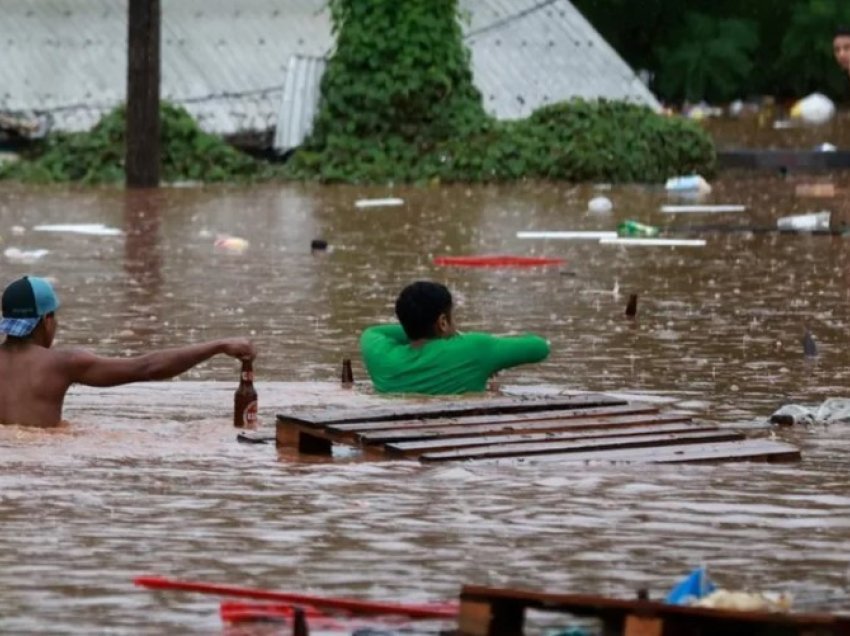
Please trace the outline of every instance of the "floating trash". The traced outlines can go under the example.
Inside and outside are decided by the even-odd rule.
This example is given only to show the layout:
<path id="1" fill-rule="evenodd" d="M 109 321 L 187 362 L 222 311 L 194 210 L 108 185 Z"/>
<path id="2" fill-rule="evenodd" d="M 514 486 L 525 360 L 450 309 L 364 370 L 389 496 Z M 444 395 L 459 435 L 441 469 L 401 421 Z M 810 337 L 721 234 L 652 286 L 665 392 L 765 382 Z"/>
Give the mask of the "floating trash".
<path id="1" fill-rule="evenodd" d="M 100 223 L 93 224 L 47 224 L 35 226 L 32 230 L 36 231 L 70 233 L 90 235 L 107 236 L 114 236 L 121 235 L 122 231 L 116 228 L 112 228 Z"/>
<path id="2" fill-rule="evenodd" d="M 15 236 L 20 236 L 26 233 L 26 228 L 22 226 L 18 225 L 13 225 L 10 229 L 11 234 Z"/>
<path id="3" fill-rule="evenodd" d="M 24 263 L 31 263 L 39 260 L 48 254 L 50 252 L 45 249 L 29 250 L 22 250 L 15 247 L 11 247 L 4 250 L 4 255 L 9 261 Z"/>
<path id="4" fill-rule="evenodd" d="M 705 239 L 684 239 L 662 238 L 617 237 L 610 239 L 601 239 L 600 244 L 622 245 L 626 246 L 630 245 L 641 246 L 666 246 L 701 247 L 706 245 Z"/>
<path id="5" fill-rule="evenodd" d="M 798 197 L 821 198 L 832 198 L 836 196 L 837 192 L 835 185 L 831 183 L 812 183 L 810 184 L 798 184 L 795 189 L 795 195 Z"/>
<path id="6" fill-rule="evenodd" d="M 521 231 L 516 234 L 517 238 L 524 239 L 546 239 L 569 240 L 598 240 L 604 238 L 613 238 L 617 237 L 617 232 L 611 231 Z"/>
<path id="7" fill-rule="evenodd" d="M 792 119 L 796 119 L 812 125 L 821 125 L 827 123 L 832 119 L 836 112 L 835 105 L 831 99 L 820 93 L 814 93 L 795 103 L 791 110 L 790 114 Z"/>
<path id="8" fill-rule="evenodd" d="M 246 239 L 232 236 L 219 236 L 214 243 L 215 248 L 235 254 L 242 254 L 247 250 L 250 244 Z"/>
<path id="9" fill-rule="evenodd" d="M 827 142 L 825 142 L 813 148 L 815 152 L 837 152 L 837 146 Z"/>
<path id="10" fill-rule="evenodd" d="M 608 197 L 598 196 L 590 200 L 588 204 L 588 211 L 595 213 L 605 213 L 610 212 L 613 208 L 613 202 Z"/>
<path id="11" fill-rule="evenodd" d="M 782 217 L 777 220 L 777 226 L 780 231 L 822 231 L 830 229 L 831 212 L 827 211 Z"/>
<path id="12" fill-rule="evenodd" d="M 482 255 L 478 256 L 438 256 L 433 259 L 434 264 L 444 266 L 479 267 L 533 267 L 538 266 L 561 265 L 565 263 L 564 259 L 560 258 L 515 256 L 511 255 Z"/>
<path id="13" fill-rule="evenodd" d="M 671 193 L 709 194 L 712 189 L 709 183 L 700 175 L 688 175 L 675 177 L 668 179 L 665 185 L 665 189 Z"/>
<path id="14" fill-rule="evenodd" d="M 744 205 L 730 204 L 724 205 L 665 205 L 661 207 L 661 211 L 665 213 L 723 213 L 742 212 L 748 208 Z"/>
<path id="15" fill-rule="evenodd" d="M 625 311 L 625 316 L 630 318 L 634 318 L 637 314 L 637 310 L 638 294 L 630 294 L 628 302 Z"/>
<path id="16" fill-rule="evenodd" d="M 801 340 L 805 357 L 810 358 L 815 358 L 818 354 L 817 347 L 813 335 L 809 329 L 805 329 L 804 334 Z"/>
<path id="17" fill-rule="evenodd" d="M 311 252 L 315 253 L 316 252 L 328 251 L 328 244 L 326 240 L 320 239 L 313 239 L 311 242 Z"/>
<path id="18" fill-rule="evenodd" d="M 355 206 L 358 208 L 382 207 L 395 206 L 400 206 L 404 204 L 404 200 L 400 198 L 380 198 L 378 199 L 360 199 L 355 202 Z"/>
<path id="19" fill-rule="evenodd" d="M 657 236 L 661 231 L 656 227 L 638 222 L 633 220 L 626 220 L 619 224 L 617 234 L 619 236 L 637 236 L 652 237 Z"/>

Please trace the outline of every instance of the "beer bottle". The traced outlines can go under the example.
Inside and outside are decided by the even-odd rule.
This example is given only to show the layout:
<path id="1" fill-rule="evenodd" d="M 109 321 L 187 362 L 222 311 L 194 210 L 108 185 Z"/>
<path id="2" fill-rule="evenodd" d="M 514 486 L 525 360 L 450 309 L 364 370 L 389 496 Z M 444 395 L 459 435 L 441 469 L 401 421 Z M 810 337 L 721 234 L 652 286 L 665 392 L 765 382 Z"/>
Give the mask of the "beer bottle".
<path id="1" fill-rule="evenodd" d="M 253 380 L 254 376 L 252 362 L 249 360 L 243 360 L 242 365 L 240 384 L 234 395 L 234 426 L 240 428 L 255 428 L 257 424 L 257 394 L 253 385 Z"/>
<path id="2" fill-rule="evenodd" d="M 341 376 L 341 382 L 343 387 L 350 388 L 353 384 L 353 375 L 351 361 L 349 358 L 345 358 L 343 361 Z"/>

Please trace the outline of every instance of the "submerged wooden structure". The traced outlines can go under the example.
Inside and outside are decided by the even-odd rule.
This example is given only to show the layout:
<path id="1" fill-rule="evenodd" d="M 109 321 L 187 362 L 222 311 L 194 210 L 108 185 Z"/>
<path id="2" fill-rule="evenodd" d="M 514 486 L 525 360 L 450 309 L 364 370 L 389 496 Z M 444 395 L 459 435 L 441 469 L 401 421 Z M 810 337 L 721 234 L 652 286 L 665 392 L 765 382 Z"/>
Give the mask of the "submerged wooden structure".
<path id="1" fill-rule="evenodd" d="M 314 409 L 284 412 L 277 415 L 276 442 L 278 446 L 296 449 L 299 453 L 331 455 L 334 443 L 360 448 L 368 458 L 391 459 L 410 458 L 425 462 L 468 460 L 558 462 L 635 462 L 670 463 L 744 460 L 753 461 L 792 461 L 800 459 L 800 451 L 792 445 L 761 438 L 747 438 L 741 431 L 693 421 L 689 415 L 659 412 L 657 406 L 600 394 L 582 394 L 556 397 L 510 397 L 461 400 L 348 409 Z"/>
<path id="2" fill-rule="evenodd" d="M 673 605 L 645 600 L 624 600 L 588 595 L 542 593 L 528 590 L 502 589 L 467 585 L 462 588 L 457 632 L 459 636 L 517 636 L 522 634 L 526 609 L 536 609 L 598 619 L 602 624 L 602 634 L 629 636 L 768 636 L 842 636 L 850 634 L 850 616 L 827 614 L 782 613 L 762 611 L 738 611 Z"/>

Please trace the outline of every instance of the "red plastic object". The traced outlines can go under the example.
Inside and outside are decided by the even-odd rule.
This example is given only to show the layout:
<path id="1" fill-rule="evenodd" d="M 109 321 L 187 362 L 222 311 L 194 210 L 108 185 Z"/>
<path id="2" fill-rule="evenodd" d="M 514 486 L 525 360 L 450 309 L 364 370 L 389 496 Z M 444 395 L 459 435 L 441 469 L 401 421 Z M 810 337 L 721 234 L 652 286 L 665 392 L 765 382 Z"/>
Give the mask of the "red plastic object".
<path id="1" fill-rule="evenodd" d="M 307 605 L 317 609 L 335 609 L 355 615 L 393 615 L 424 619 L 448 619 L 457 618 L 458 606 L 454 603 L 403 604 L 399 603 L 362 601 L 358 600 L 271 591 L 260 589 L 200 582 L 184 581 L 155 576 L 139 576 L 134 579 L 134 585 L 152 589 L 186 591 L 280 602 L 288 604 Z"/>
<path id="2" fill-rule="evenodd" d="M 476 256 L 438 256 L 433 259 L 433 264 L 441 266 L 484 267 L 532 267 L 558 265 L 564 264 L 565 260 L 561 258 L 543 257 L 531 257 L 504 255 L 480 255 Z"/>
<path id="3" fill-rule="evenodd" d="M 294 605 L 269 603 L 258 603 L 235 601 L 221 601 L 220 606 L 220 616 L 224 622 L 232 623 L 262 621 L 271 621 L 289 623 L 293 621 L 295 610 Z M 324 614 L 314 607 L 298 605 L 304 612 L 305 617 L 312 628 L 320 628 L 324 630 L 345 628 L 345 624 Z"/>

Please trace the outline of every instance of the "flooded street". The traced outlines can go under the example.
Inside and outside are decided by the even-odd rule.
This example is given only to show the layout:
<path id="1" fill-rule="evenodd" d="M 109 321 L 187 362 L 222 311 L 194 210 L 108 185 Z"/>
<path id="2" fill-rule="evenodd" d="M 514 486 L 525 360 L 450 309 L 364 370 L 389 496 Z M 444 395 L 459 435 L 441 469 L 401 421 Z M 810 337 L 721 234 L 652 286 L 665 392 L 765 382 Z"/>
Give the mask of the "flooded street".
<path id="1" fill-rule="evenodd" d="M 364 326 L 391 319 L 395 296 L 408 281 L 438 279 L 454 291 L 459 328 L 500 333 L 534 331 L 552 340 L 551 358 L 501 374 L 500 383 L 522 391 L 584 390 L 654 394 L 700 419 L 729 425 L 762 423 L 784 402 L 815 404 L 831 397 L 850 397 L 850 238 L 739 231 L 774 226 L 779 216 L 827 209 L 844 214 L 850 176 L 835 177 L 839 199 L 796 199 L 795 186 L 821 177 L 754 175 L 720 177 L 706 203 L 748 205 L 744 213 L 665 214 L 659 206 L 674 202 L 660 188 L 550 184 L 376 188 L 292 186 L 174 188 L 143 194 L 110 189 L 29 188 L 0 183 L 0 247 L 49 251 L 33 263 L 0 257 L 4 282 L 26 273 L 50 277 L 61 300 L 58 346 L 82 346 L 115 356 L 224 336 L 251 335 L 261 352 L 255 364 L 262 422 L 271 427 L 277 408 L 298 401 L 292 382 L 336 382 L 343 356 L 353 358 L 358 388 L 351 400 L 371 401 L 356 343 Z M 44 432 L 0 427 L 0 633 L 216 634 L 224 632 L 215 597 L 134 589 L 131 577 L 148 573 L 220 583 L 372 599 L 455 599 L 463 582 L 632 597 L 639 586 L 662 596 L 689 569 L 704 563 L 720 587 L 794 592 L 800 609 L 849 609 L 850 495 L 850 432 L 844 424 L 774 432 L 803 449 L 802 463 L 641 466 L 473 463 L 424 466 L 411 462 L 295 462 L 267 446 L 237 445 L 230 418 L 238 371 L 234 361 L 220 356 L 158 391 L 156 385 L 97 392 L 73 388 L 65 405 L 71 429 Z M 672 236 L 707 239 L 706 247 L 638 247 L 516 238 L 521 230 L 613 230 L 626 218 L 656 225 Z M 564 257 L 562 267 L 515 270 L 435 267 L 434 255 L 508 254 Z M 123 232 L 116 236 L 37 231 L 36 225 L 96 222 Z M 357 198 L 403 197 L 402 207 L 356 209 Z M 251 247 L 241 255 L 214 247 L 222 234 L 242 237 Z M 587 200 L 601 194 L 613 199 L 613 213 L 587 213 Z M 800 341 L 806 327 L 815 335 L 819 356 L 805 359 Z M 637 321 L 622 317 L 629 293 L 639 293 Z M 310 241 L 326 239 L 332 250 L 312 255 Z M 705 226 L 736 226 L 737 231 L 707 231 Z M 331 404 L 348 399 L 329 387 Z"/>

